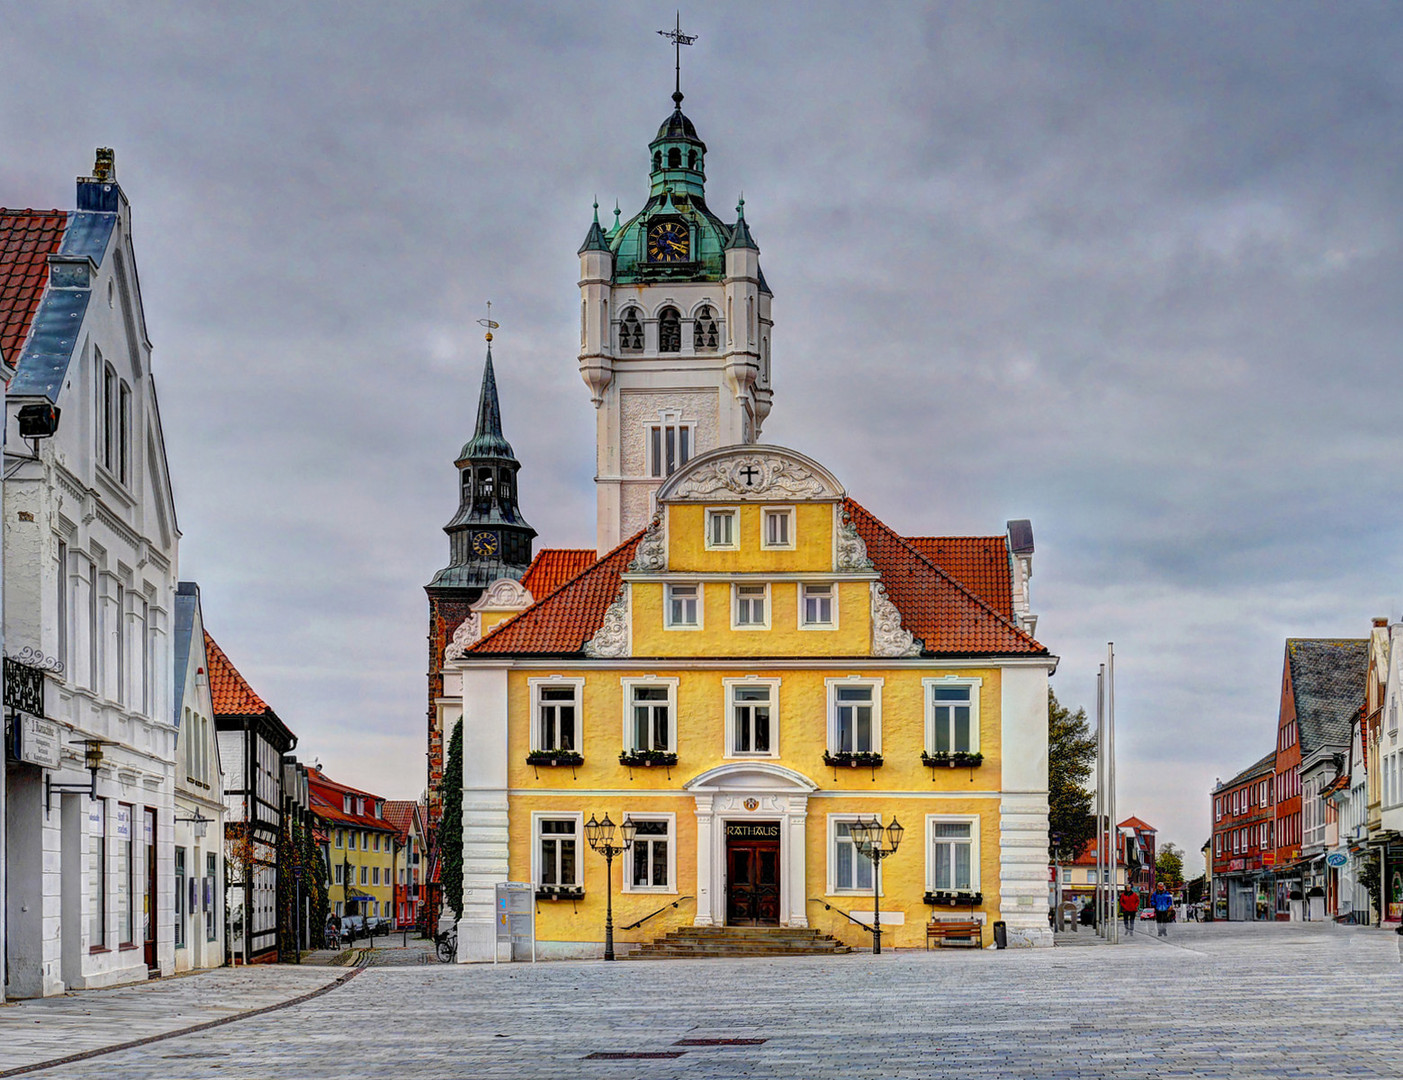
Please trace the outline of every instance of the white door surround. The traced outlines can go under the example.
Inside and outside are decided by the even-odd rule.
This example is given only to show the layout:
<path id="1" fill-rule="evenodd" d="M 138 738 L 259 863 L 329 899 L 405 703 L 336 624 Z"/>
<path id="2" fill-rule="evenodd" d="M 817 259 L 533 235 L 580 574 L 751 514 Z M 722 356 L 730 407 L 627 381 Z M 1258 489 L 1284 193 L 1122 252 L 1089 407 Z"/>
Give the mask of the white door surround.
<path id="1" fill-rule="evenodd" d="M 806 844 L 807 797 L 819 786 L 799 772 L 770 762 L 740 761 L 722 765 L 702 773 L 683 786 L 695 796 L 697 821 L 697 880 L 694 924 L 700 926 L 725 925 L 726 901 L 726 825 L 729 821 L 780 821 L 780 926 L 807 927 Z"/>

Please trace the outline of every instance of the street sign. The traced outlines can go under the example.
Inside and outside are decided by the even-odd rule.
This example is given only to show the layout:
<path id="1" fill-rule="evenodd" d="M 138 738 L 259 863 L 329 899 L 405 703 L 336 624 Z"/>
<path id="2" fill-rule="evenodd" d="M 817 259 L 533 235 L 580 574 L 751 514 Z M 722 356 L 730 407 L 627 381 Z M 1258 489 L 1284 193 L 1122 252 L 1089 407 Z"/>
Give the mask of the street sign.
<path id="1" fill-rule="evenodd" d="M 17 760 L 51 769 L 58 769 L 61 764 L 60 728 L 57 724 L 36 716 L 21 714 L 16 716 L 13 723 L 14 745 L 13 752 Z"/>

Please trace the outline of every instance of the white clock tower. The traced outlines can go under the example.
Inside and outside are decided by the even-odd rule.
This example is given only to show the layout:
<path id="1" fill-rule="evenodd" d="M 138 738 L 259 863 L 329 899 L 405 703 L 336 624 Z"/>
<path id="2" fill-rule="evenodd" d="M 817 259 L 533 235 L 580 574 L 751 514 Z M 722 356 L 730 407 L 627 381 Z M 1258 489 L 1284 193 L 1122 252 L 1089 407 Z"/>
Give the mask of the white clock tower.
<path id="1" fill-rule="evenodd" d="M 770 353 L 772 296 L 759 266 L 759 250 L 745 222 L 743 198 L 733 225 L 722 222 L 707 206 L 704 191 L 706 147 L 681 109 L 681 90 L 673 94 L 675 107 L 651 143 L 650 197 L 640 211 L 623 222 L 616 208 L 614 226 L 606 232 L 596 217 L 581 247 L 581 313 L 580 370 L 597 411 L 597 543 L 600 556 L 648 524 L 657 487 L 688 459 L 721 446 L 757 442 L 771 406 Z"/>

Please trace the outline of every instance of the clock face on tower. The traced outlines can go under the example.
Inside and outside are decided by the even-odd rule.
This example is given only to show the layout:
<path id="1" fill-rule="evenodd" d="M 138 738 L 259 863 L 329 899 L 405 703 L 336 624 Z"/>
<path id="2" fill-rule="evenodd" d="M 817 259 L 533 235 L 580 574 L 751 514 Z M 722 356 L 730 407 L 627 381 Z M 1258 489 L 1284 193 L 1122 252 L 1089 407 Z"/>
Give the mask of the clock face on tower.
<path id="1" fill-rule="evenodd" d="M 479 556 L 488 557 L 496 554 L 499 549 L 499 543 L 497 535 L 492 532 L 481 531 L 474 533 L 471 543 L 472 551 Z"/>
<path id="2" fill-rule="evenodd" d="M 688 262 L 690 251 L 690 237 L 686 226 L 677 221 L 664 221 L 653 225 L 648 231 L 647 242 L 647 258 L 649 262 L 662 263 Z"/>

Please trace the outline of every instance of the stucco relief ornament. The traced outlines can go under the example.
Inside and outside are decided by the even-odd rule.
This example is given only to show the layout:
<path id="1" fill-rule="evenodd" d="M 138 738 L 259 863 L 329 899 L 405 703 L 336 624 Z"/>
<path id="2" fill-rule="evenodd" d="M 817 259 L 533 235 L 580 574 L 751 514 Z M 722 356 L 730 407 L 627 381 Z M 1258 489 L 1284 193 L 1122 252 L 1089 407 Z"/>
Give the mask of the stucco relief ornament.
<path id="1" fill-rule="evenodd" d="M 871 586 L 872 630 L 872 655 L 879 657 L 915 657 L 920 655 L 923 646 L 911 633 L 903 628 L 900 613 L 887 595 L 884 585 L 880 582 L 873 582 Z"/>
<path id="2" fill-rule="evenodd" d="M 516 608 L 524 609 L 533 602 L 532 594 L 517 581 L 509 578 L 502 578 L 492 583 L 478 602 L 472 606 L 479 609 Z"/>
<path id="3" fill-rule="evenodd" d="M 868 557 L 865 543 L 849 519 L 845 517 L 840 524 L 837 543 L 837 570 L 854 572 L 869 571 L 873 569 L 873 564 Z"/>
<path id="4" fill-rule="evenodd" d="M 797 499 L 822 497 L 830 493 L 828 486 L 810 470 L 801 464 L 774 456 L 748 455 L 709 463 L 678 484 L 675 494 L 679 498 L 703 497 L 724 491 L 742 497 L 791 498 Z"/>
<path id="5" fill-rule="evenodd" d="M 606 612 L 599 630 L 583 647 L 584 654 L 591 658 L 615 658 L 630 656 L 629 585 L 624 582 L 618 595 Z"/>
<path id="6" fill-rule="evenodd" d="M 481 637 L 481 615 L 474 612 L 455 629 L 451 642 L 445 647 L 444 656 L 445 662 L 460 659 Z"/>
<path id="7" fill-rule="evenodd" d="M 654 515 L 638 546 L 634 557 L 628 567 L 629 571 L 655 572 L 666 569 L 667 561 L 666 539 L 662 511 L 658 511 Z"/>

